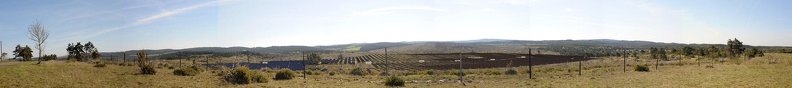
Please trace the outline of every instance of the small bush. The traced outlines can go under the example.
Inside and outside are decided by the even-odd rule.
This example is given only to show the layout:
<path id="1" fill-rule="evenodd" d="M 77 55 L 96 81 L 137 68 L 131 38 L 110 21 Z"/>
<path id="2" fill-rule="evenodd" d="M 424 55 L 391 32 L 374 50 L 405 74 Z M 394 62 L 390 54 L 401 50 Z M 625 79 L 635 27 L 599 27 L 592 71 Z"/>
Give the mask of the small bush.
<path id="1" fill-rule="evenodd" d="M 167 68 L 169 69 L 175 69 L 175 67 L 174 66 L 170 66 L 170 67 Z"/>
<path id="2" fill-rule="evenodd" d="M 517 71 L 513 69 L 510 69 L 506 71 L 505 74 L 510 75 L 515 75 L 519 73 Z"/>
<path id="3" fill-rule="evenodd" d="M 142 66 L 140 67 L 141 69 L 141 74 L 156 74 L 156 71 L 154 67 L 150 66 Z"/>
<path id="4" fill-rule="evenodd" d="M 106 67 L 106 65 L 102 63 L 97 63 L 99 64 L 95 64 L 94 67 Z"/>
<path id="5" fill-rule="evenodd" d="M 331 76 L 333 76 L 337 73 L 335 72 L 330 72 L 328 74 Z"/>
<path id="6" fill-rule="evenodd" d="M 284 69 L 276 73 L 276 75 L 274 79 L 277 80 L 289 80 L 295 77 L 295 73 L 292 71 L 288 69 Z"/>
<path id="7" fill-rule="evenodd" d="M 349 72 L 350 75 L 361 76 L 363 76 L 367 74 L 360 68 L 356 68 Z"/>
<path id="8" fill-rule="evenodd" d="M 205 66 L 201 66 L 199 65 L 197 66 L 193 66 L 189 67 L 199 72 L 203 72 L 207 70 L 209 68 Z"/>
<path id="9" fill-rule="evenodd" d="M 634 68 L 635 71 L 644 72 L 649 72 L 649 70 L 648 66 L 644 65 L 636 65 Z"/>
<path id="10" fill-rule="evenodd" d="M 199 71 L 194 70 L 196 69 L 190 68 L 179 68 L 181 69 L 177 69 L 173 71 L 174 75 L 187 76 L 194 76 L 200 73 L 199 72 Z"/>
<path id="11" fill-rule="evenodd" d="M 253 72 L 252 76 L 252 80 L 255 82 L 260 83 L 265 83 L 269 81 L 263 74 L 264 73 L 258 72 Z"/>
<path id="12" fill-rule="evenodd" d="M 396 76 L 390 76 L 392 77 L 388 77 L 385 82 L 385 85 L 388 86 L 404 86 L 404 80 Z"/>
<path id="13" fill-rule="evenodd" d="M 264 77 L 262 73 L 255 71 L 250 70 L 245 66 L 238 66 L 232 71 L 230 71 L 230 74 L 226 75 L 225 78 L 226 81 L 236 84 L 247 84 L 256 82 L 260 83 L 263 82 L 267 82 L 266 78 Z"/>
<path id="14" fill-rule="evenodd" d="M 705 66 L 705 68 L 714 68 L 714 66 L 712 65 L 709 65 Z"/>

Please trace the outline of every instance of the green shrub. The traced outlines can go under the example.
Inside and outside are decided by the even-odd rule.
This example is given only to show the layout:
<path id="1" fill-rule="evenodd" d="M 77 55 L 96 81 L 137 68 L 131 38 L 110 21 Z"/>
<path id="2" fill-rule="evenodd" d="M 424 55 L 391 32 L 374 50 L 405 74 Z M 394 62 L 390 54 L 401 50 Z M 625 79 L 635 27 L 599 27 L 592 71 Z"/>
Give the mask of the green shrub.
<path id="1" fill-rule="evenodd" d="M 274 79 L 277 80 L 289 80 L 295 77 L 295 73 L 292 71 L 288 69 L 284 69 L 276 73 L 276 75 Z"/>
<path id="2" fill-rule="evenodd" d="M 330 72 L 328 74 L 331 76 L 333 76 L 337 73 L 335 72 Z"/>
<path id="3" fill-rule="evenodd" d="M 140 67 L 141 69 L 141 74 L 156 74 L 156 71 L 154 67 L 152 66 L 142 66 Z"/>
<path id="4" fill-rule="evenodd" d="M 138 54 L 138 65 L 141 69 L 141 74 L 156 74 L 156 69 L 151 65 L 149 64 L 152 64 L 148 62 L 146 58 L 147 56 L 145 55 L 147 55 L 144 50 L 141 50 Z"/>
<path id="5" fill-rule="evenodd" d="M 198 66 L 193 66 L 189 67 L 199 72 L 203 72 L 207 70 L 209 68 L 205 66 L 196 65 Z"/>
<path id="6" fill-rule="evenodd" d="M 170 66 L 170 67 L 167 68 L 169 69 L 175 69 L 175 67 L 174 66 Z"/>
<path id="7" fill-rule="evenodd" d="M 648 66 L 644 65 L 636 65 L 634 68 L 635 71 L 644 72 L 649 72 L 649 70 Z"/>
<path id="8" fill-rule="evenodd" d="M 404 86 L 404 80 L 396 76 L 391 76 L 387 78 L 385 82 L 385 85 L 388 86 Z"/>
<path id="9" fill-rule="evenodd" d="M 705 66 L 705 68 L 714 68 L 714 66 L 712 65 L 709 65 Z"/>
<path id="10" fill-rule="evenodd" d="M 196 69 L 190 68 L 179 68 L 181 69 L 177 69 L 173 71 L 174 75 L 187 76 L 194 76 L 200 73 L 199 72 L 199 71 L 194 70 Z"/>
<path id="11" fill-rule="evenodd" d="M 367 74 L 360 68 L 356 68 L 352 70 L 348 73 L 351 75 L 359 76 L 363 76 Z"/>
<path id="12" fill-rule="evenodd" d="M 258 82 L 258 83 L 263 82 L 267 82 L 267 81 L 263 75 L 262 73 L 255 71 L 250 70 L 245 66 L 239 66 L 235 68 L 235 69 L 225 76 L 224 76 L 226 81 L 236 84 L 246 84 Z"/>
<path id="13" fill-rule="evenodd" d="M 515 70 L 513 69 L 512 69 L 508 69 L 505 73 L 505 74 L 510 75 L 515 75 L 519 73 Z"/>
<path id="14" fill-rule="evenodd" d="M 265 83 L 269 81 L 263 74 L 264 73 L 258 72 L 253 72 L 252 76 L 252 80 L 255 82 L 260 83 Z"/>

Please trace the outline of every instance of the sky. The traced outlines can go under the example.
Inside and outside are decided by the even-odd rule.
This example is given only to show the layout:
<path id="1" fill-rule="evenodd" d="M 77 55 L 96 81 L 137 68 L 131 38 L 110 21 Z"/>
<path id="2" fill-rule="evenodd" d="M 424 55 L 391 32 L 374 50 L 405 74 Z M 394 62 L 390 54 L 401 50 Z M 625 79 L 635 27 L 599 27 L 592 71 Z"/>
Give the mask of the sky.
<path id="1" fill-rule="evenodd" d="M 34 45 L 33 41 L 29 39 L 27 29 L 34 21 L 39 20 L 50 33 L 50 39 L 46 41 L 44 54 L 66 55 L 66 44 L 93 42 L 100 52 L 110 52 L 145 49 L 177 49 L 197 47 L 261 47 L 295 45 L 304 45 L 308 46 L 359 43 L 414 41 L 438 41 L 488 39 L 544 40 L 593 39 L 641 40 L 670 43 L 725 44 L 728 39 L 736 38 L 748 45 L 775 46 L 792 46 L 792 24 L 792 9 L 792 1 L 788 0 L 161 0 L 0 0 L 0 40 L 3 44 L 3 52 L 11 52 L 16 45 Z"/>

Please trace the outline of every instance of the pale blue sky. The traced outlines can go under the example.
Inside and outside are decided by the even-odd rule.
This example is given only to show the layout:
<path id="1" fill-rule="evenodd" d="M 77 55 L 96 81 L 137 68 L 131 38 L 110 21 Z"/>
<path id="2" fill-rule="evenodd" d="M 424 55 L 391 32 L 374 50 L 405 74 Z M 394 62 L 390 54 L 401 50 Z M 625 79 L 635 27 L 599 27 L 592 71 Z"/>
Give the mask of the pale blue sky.
<path id="1" fill-rule="evenodd" d="M 3 41 L 3 51 L 10 52 L 16 44 L 33 45 L 33 41 L 28 39 L 26 28 L 35 20 L 40 20 L 52 32 L 44 53 L 64 55 L 67 43 L 92 41 L 101 52 L 141 49 L 173 49 L 216 46 L 225 47 L 235 46 L 258 47 L 293 45 L 323 45 L 356 43 L 415 41 L 437 41 L 483 39 L 555 40 L 570 39 L 600 39 L 641 40 L 662 42 L 723 44 L 728 38 L 737 38 L 749 45 L 782 46 L 792 46 L 792 28 L 792 18 L 791 1 L 787 0 L 602 0 L 221 0 L 168 0 L 164 1 L 146 0 L 8 0 L 0 2 L 0 41 Z"/>

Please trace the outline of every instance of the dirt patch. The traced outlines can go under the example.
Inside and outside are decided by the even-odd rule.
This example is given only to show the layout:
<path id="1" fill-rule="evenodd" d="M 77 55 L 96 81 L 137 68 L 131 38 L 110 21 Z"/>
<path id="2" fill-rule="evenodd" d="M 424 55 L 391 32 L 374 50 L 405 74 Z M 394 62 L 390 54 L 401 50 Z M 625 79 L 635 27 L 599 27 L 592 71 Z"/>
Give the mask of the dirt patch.
<path id="1" fill-rule="evenodd" d="M 18 64 L 22 62 L 0 62 L 0 67 L 8 66 Z"/>

